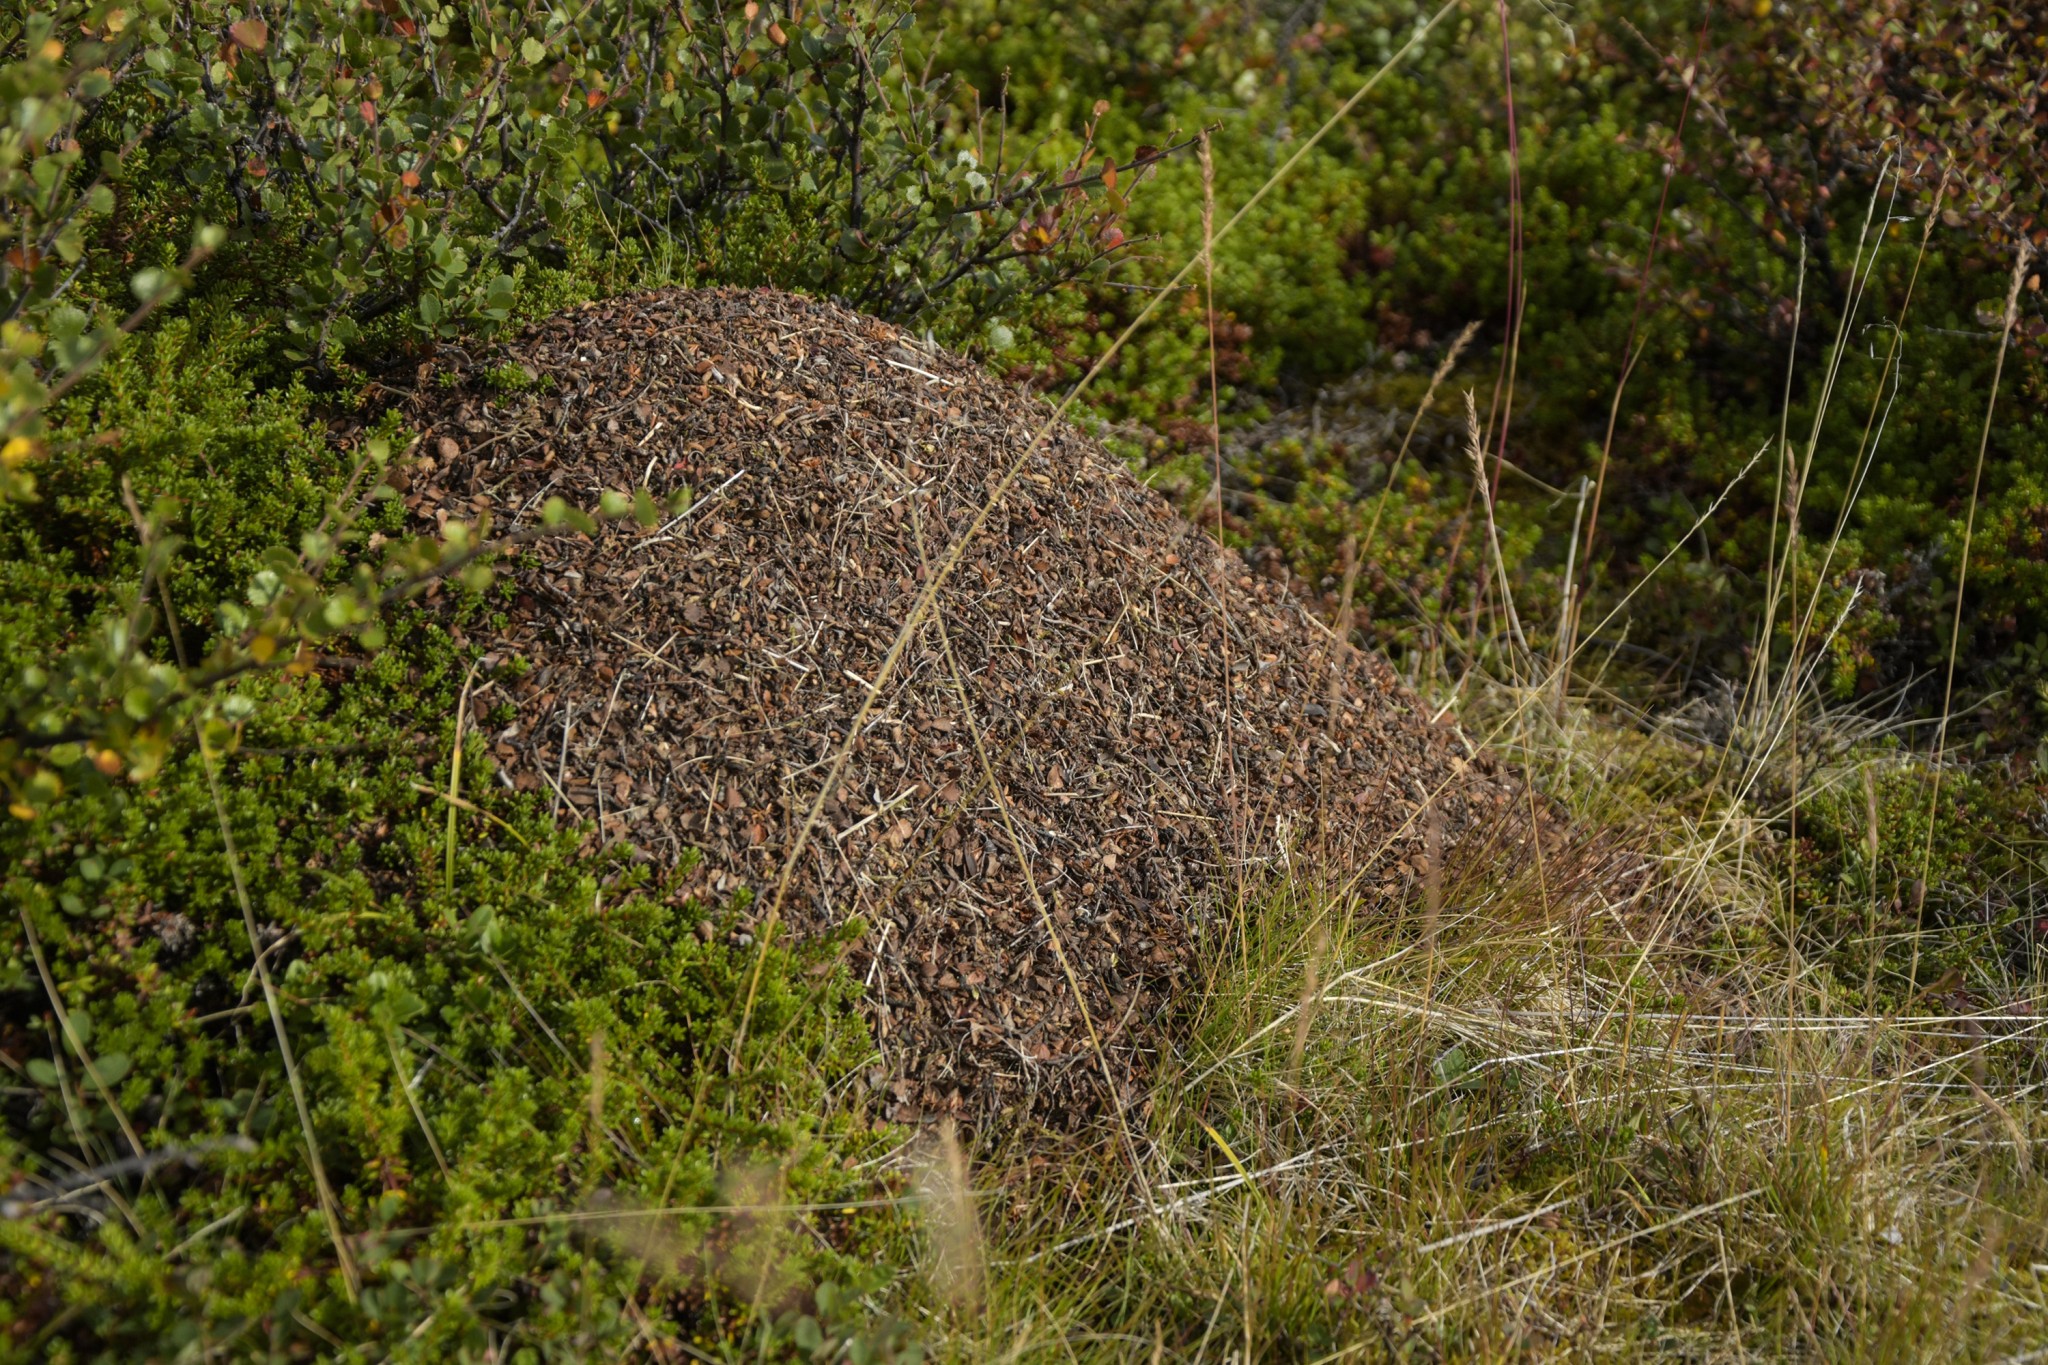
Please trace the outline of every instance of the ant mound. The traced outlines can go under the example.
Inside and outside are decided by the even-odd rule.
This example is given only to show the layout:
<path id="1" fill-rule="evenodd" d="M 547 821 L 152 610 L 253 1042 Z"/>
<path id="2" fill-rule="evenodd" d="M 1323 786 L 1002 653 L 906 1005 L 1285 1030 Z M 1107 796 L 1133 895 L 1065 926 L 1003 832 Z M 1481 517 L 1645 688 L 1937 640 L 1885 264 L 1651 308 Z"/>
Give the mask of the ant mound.
<path id="1" fill-rule="evenodd" d="M 862 1079 L 889 1117 L 1034 1115 L 1062 1128 L 1142 1096 L 1177 995 L 1199 976 L 1202 927 L 1225 923 L 1247 878 L 1310 872 L 1360 896 L 1393 898 L 1438 839 L 1464 856 L 1521 859 L 1531 838 L 1522 788 L 1448 727 L 1429 723 L 1384 661 L 1349 649 L 1285 587 L 1250 572 L 1086 436 L 1061 423 L 1034 445 L 1050 411 L 1042 400 L 872 318 L 775 291 L 672 290 L 582 307 L 420 385 L 407 404 L 425 453 L 400 477 L 415 519 L 490 514 L 500 530 L 533 524 L 549 495 L 594 507 L 604 489 L 693 490 L 683 514 L 535 541 L 513 572 L 514 605 L 485 648 L 534 665 L 505 689 L 518 714 L 492 741 L 502 780 L 566 806 L 601 840 L 689 874 L 677 892 L 712 902 L 751 892 L 736 934 L 824 934 L 858 917 L 866 929 L 848 952 L 883 1061 Z"/>

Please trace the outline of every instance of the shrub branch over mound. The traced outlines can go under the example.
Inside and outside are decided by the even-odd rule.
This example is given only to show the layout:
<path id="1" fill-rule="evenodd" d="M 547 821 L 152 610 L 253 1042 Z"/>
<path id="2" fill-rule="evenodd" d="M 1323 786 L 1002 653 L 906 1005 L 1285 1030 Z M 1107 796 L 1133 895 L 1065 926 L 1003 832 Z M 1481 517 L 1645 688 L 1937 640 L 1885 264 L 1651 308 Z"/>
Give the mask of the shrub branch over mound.
<path id="1" fill-rule="evenodd" d="M 787 916 L 805 934 L 862 921 L 870 930 L 852 952 L 884 1059 L 869 1075 L 893 1116 L 1028 1109 L 1076 1123 L 1104 1101 L 1088 1020 L 1133 1103 L 1202 924 L 1225 922 L 1239 874 L 1292 861 L 1333 868 L 1361 895 L 1394 889 L 1421 870 L 1432 825 L 1450 847 L 1511 853 L 1528 838 L 1514 786 L 1449 730 L 1421 718 L 1382 660 L 1334 650 L 1335 636 L 1277 584 L 1254 577 L 1090 441 L 1063 425 L 1032 453 L 1010 494 L 994 506 L 874 704 L 788 888 Z M 546 543 L 513 574 L 511 606 L 485 657 L 535 665 L 494 682 L 518 713 L 492 740 L 502 781 L 543 793 L 591 822 L 597 843 L 628 842 L 664 864 L 704 851 L 686 895 L 769 890 L 940 550 L 954 543 L 1044 421 L 1041 403 L 879 321 L 771 291 L 669 291 L 580 310 L 420 386 L 408 414 L 423 434 L 406 501 L 419 520 L 486 513 L 515 525 L 554 494 L 590 501 L 619 486 L 696 489 L 690 509 L 667 521 Z"/>

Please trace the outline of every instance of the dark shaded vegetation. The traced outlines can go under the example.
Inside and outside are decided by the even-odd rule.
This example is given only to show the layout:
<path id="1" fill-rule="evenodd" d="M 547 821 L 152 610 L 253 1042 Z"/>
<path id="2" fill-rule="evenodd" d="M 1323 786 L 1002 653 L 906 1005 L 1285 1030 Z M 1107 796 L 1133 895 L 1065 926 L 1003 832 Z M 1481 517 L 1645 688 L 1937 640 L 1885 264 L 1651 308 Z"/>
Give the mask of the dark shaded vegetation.
<path id="1" fill-rule="evenodd" d="M 1916 710 L 1936 709 L 1975 456 L 2016 246 L 2048 239 L 2036 166 L 2048 117 L 2038 83 L 2048 18 L 2025 8 L 1860 7 L 1852 20 L 1717 4 L 1523 16 L 1503 32 L 1482 8 L 1449 18 L 1444 41 L 1425 44 L 1218 255 L 1227 423 L 1291 408 L 1296 439 L 1240 447 L 1226 476 L 1249 538 L 1280 538 L 1311 583 L 1332 571 L 1343 535 L 1365 529 L 1405 421 L 1370 440 L 1319 437 L 1307 413 L 1320 389 L 1329 427 L 1348 403 L 1406 417 L 1451 338 L 1469 321 L 1482 329 L 1451 385 L 1476 387 L 1494 451 L 1506 449 L 1506 534 L 1527 537 L 1523 615 L 1554 618 L 1578 477 L 1604 485 L 1589 541 L 1593 583 L 1621 590 L 1676 541 L 1782 424 L 1794 462 L 1806 466 L 1796 590 L 1823 603 L 1805 634 L 1815 649 L 1852 587 L 1863 595 L 1829 646 L 1828 694 L 1845 699 L 1906 687 Z M 1111 150 L 1214 126 L 1219 203 L 1234 206 L 1403 38 L 1414 16 L 1372 5 L 1276 6 L 1272 13 L 1138 2 L 1064 10 L 959 6 L 941 59 L 982 89 L 1006 87 L 1036 128 L 1073 130 L 1100 93 L 1111 97 L 1095 136 Z M 2048 434 L 2042 415 L 2048 316 L 2038 259 L 2029 263 L 1985 472 L 1962 656 L 1993 747 L 2032 747 L 2047 620 L 2038 572 Z M 1772 541 L 1772 506 L 1789 495 L 1768 456 L 1630 613 L 1631 636 L 1688 685 L 1744 674 L 1783 524 Z M 1457 616 L 1476 582 L 1467 553 L 1462 421 L 1448 402 L 1418 440 L 1425 459 L 1393 473 L 1395 530 L 1366 579 L 1389 644 L 1412 641 L 1418 621 Z M 1207 445 L 1207 354 L 1198 299 L 1188 299 L 1181 346 L 1141 342 L 1097 395 L 1108 414 L 1144 421 L 1168 439 L 1145 456 L 1162 464 Z M 1180 162 L 1136 213 L 1164 268 L 1200 245 L 1200 171 Z M 1075 359 L 1134 306 L 1128 293 L 1100 292 L 1070 319 Z M 1510 43 L 1515 143 L 1502 84 L 1502 38 Z"/>

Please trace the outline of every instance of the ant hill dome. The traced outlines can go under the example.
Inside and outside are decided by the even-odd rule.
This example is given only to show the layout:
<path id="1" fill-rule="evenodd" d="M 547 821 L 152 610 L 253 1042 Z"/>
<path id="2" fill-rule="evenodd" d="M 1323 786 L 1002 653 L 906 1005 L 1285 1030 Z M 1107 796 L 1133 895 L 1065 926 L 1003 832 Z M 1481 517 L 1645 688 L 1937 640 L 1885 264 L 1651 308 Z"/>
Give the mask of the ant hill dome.
<path id="1" fill-rule="evenodd" d="M 1353 889 L 1367 913 L 1393 899 L 1438 844 L 1463 859 L 1521 859 L 1530 848 L 1532 806 L 1515 780 L 1419 711 L 1384 660 L 1349 649 L 1302 603 L 1187 522 L 1092 440 L 1062 422 L 1034 445 L 1051 412 L 1043 400 L 885 324 L 824 302 L 763 290 L 670 290 L 588 306 L 548 321 L 486 355 L 435 364 L 404 406 L 422 452 L 399 476 L 415 519 L 489 514 L 501 530 L 534 523 L 550 495 L 593 507 L 603 489 L 693 490 L 682 515 L 534 541 L 513 570 L 502 626 L 467 628 L 486 654 L 531 664 L 488 685 L 517 715 L 490 738 L 499 776 L 587 821 L 596 846 L 625 842 L 706 906 L 705 935 L 827 934 L 859 921 L 844 953 L 882 1058 L 861 1080 L 884 1116 L 1035 1114 L 1063 1126 L 1140 1095 L 1184 991 L 1200 992 L 1202 944 L 1282 874 Z"/>

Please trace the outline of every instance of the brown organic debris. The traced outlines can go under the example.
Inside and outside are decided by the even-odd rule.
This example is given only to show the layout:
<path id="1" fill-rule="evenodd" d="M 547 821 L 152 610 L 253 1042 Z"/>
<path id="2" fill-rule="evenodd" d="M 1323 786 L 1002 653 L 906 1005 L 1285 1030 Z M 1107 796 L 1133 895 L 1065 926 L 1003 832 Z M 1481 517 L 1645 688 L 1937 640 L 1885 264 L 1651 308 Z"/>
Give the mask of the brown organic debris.
<path id="1" fill-rule="evenodd" d="M 1527 841 L 1527 795 L 1451 729 L 1425 720 L 1382 659 L 1345 650 L 1294 596 L 1217 546 L 1090 439 L 1060 424 L 966 550 L 880 697 L 796 870 L 785 911 L 798 934 L 861 919 L 869 928 L 852 959 L 886 1065 L 871 1077 L 892 1117 L 1023 1112 L 1069 1125 L 1103 1109 L 1103 1073 L 1014 849 L 1020 843 L 1128 1103 L 1137 1103 L 1175 999 L 1195 975 L 1198 930 L 1229 916 L 1236 873 L 1292 865 L 1339 869 L 1368 900 L 1400 892 L 1422 868 L 1426 827 L 1452 845 L 1518 858 Z M 791 844 L 924 581 L 1046 418 L 1044 402 L 894 328 L 830 304 L 764 290 L 670 291 L 584 307 L 420 385 L 407 409 L 421 435 L 406 501 L 420 523 L 489 511 L 502 529 L 530 523 L 551 494 L 594 507 L 603 489 L 695 490 L 689 511 L 646 530 L 629 521 L 539 543 L 516 573 L 516 606 L 488 652 L 536 665 L 512 689 L 518 717 L 492 738 L 502 780 L 561 804 L 606 843 L 624 840 L 665 864 L 702 849 L 690 891 L 713 901 L 745 887 L 769 899 Z M 509 364 L 542 382 L 507 394 L 488 381 Z"/>

